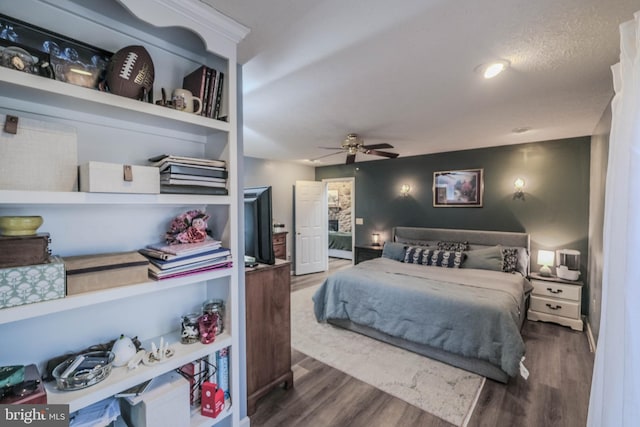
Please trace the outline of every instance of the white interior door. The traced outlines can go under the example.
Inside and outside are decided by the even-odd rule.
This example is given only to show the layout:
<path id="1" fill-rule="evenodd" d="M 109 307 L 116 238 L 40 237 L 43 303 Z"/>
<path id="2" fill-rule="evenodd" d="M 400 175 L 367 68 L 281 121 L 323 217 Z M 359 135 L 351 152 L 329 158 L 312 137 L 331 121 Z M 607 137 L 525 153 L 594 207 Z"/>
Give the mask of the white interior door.
<path id="1" fill-rule="evenodd" d="M 328 226 L 327 217 L 326 184 L 318 181 L 296 181 L 295 188 L 295 274 L 299 275 L 326 271 L 328 266 Z"/>

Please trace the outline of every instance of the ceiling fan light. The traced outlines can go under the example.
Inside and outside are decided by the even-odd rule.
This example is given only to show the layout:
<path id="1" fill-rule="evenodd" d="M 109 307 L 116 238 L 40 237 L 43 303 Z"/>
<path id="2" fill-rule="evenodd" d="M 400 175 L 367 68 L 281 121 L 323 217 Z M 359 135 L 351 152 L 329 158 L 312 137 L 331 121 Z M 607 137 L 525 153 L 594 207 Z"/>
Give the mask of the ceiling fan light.
<path id="1" fill-rule="evenodd" d="M 476 66 L 476 70 L 482 73 L 483 77 L 486 79 L 490 79 L 495 77 L 501 73 L 505 70 L 510 66 L 510 62 L 503 60 L 499 60 L 501 61 L 496 61 L 488 64 L 484 64 L 477 67 Z"/>

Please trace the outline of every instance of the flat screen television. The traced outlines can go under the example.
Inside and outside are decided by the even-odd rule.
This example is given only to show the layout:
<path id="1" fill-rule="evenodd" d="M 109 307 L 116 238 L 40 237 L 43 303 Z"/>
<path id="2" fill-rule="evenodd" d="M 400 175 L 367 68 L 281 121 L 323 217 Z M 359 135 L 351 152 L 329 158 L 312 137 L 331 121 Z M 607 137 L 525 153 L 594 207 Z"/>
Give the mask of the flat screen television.
<path id="1" fill-rule="evenodd" d="M 272 222 L 272 191 L 271 186 L 263 186 L 261 187 L 244 188 L 244 199 L 245 239 L 245 256 L 251 257 L 255 258 L 256 262 L 267 264 L 275 264 L 275 258 L 272 239 L 273 235 Z"/>

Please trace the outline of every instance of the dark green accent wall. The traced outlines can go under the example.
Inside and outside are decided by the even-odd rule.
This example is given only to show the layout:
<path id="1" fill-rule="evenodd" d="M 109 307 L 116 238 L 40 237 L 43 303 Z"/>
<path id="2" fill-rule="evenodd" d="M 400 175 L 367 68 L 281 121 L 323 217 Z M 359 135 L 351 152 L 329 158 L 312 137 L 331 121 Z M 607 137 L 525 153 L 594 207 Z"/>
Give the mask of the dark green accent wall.
<path id="1" fill-rule="evenodd" d="M 356 225 L 355 244 L 370 244 L 372 231 L 379 232 L 384 240 L 389 239 L 391 228 L 396 225 L 528 232 L 531 236 L 533 271 L 540 269 L 535 263 L 538 249 L 572 248 L 581 251 L 582 277 L 585 278 L 588 255 L 590 137 L 568 139 L 450 152 L 316 168 L 316 180 L 343 177 L 355 177 L 355 216 L 364 220 L 364 225 Z M 432 181 L 434 171 L 441 171 L 477 168 L 484 169 L 484 193 L 483 208 L 433 207 Z M 525 200 L 513 200 L 513 183 L 518 176 L 525 180 Z M 400 196 L 400 186 L 406 183 L 411 184 L 411 191 L 407 197 Z"/>

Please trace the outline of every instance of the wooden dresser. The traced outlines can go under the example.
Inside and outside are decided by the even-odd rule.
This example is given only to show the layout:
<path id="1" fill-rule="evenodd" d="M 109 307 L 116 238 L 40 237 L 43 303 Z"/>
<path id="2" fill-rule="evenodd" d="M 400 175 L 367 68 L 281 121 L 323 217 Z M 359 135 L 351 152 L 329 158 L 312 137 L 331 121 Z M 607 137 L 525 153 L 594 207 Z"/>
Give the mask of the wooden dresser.
<path id="1" fill-rule="evenodd" d="M 290 287 L 290 262 L 278 259 L 275 265 L 258 264 L 258 267 L 245 269 L 246 301 L 247 412 L 249 416 L 254 413 L 257 400 L 278 385 L 284 384 L 285 390 L 293 386 L 293 373 L 291 369 Z"/>
<path id="2" fill-rule="evenodd" d="M 273 246 L 275 258 L 285 260 L 287 260 L 287 246 L 286 241 L 287 243 L 286 237 L 289 232 L 283 231 L 285 232 L 273 232 Z"/>

